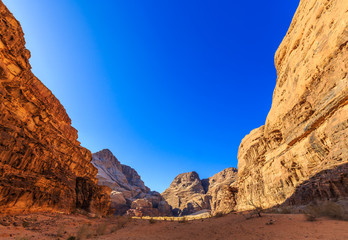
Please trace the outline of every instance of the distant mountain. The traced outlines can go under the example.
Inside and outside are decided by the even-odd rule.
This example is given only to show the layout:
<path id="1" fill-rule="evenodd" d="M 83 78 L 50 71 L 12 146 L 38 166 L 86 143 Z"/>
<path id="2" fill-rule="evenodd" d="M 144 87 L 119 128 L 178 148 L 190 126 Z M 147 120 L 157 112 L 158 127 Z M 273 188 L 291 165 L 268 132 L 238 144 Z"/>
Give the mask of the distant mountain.
<path id="1" fill-rule="evenodd" d="M 234 168 L 228 168 L 207 179 L 200 180 L 199 176 L 195 171 L 181 174 L 176 177 L 168 188 L 161 194 L 173 209 L 173 213 L 178 216 L 187 215 L 206 209 L 211 210 L 213 214 L 219 212 L 228 212 L 235 206 L 235 195 L 237 190 L 233 185 L 237 177 L 237 170 Z"/>
<path id="2" fill-rule="evenodd" d="M 93 154 L 92 155 L 92 163 L 98 170 L 97 177 L 99 181 L 97 184 L 110 187 L 112 189 L 111 196 L 111 207 L 115 209 L 115 214 L 124 215 L 122 214 L 141 216 L 168 216 L 172 215 L 170 207 L 168 204 L 158 192 L 152 191 L 147 187 L 145 185 L 138 173 L 132 168 L 126 165 L 121 164 L 108 148 Z"/>

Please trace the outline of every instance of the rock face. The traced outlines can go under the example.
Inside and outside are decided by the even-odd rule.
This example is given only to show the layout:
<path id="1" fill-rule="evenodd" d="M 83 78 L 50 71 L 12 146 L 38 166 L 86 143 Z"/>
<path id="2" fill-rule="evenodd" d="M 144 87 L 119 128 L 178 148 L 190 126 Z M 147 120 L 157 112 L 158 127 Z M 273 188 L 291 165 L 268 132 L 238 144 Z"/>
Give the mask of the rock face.
<path id="1" fill-rule="evenodd" d="M 199 175 L 195 172 L 184 173 L 177 176 L 168 188 L 161 194 L 173 209 L 173 214 L 178 216 L 187 215 L 206 209 L 211 210 L 213 214 L 220 211 L 226 212 L 232 210 L 235 204 L 235 195 L 238 190 L 230 185 L 235 182 L 237 174 L 237 170 L 233 168 L 228 168 L 219 173 L 215 174 L 214 176 L 207 179 L 200 180 Z"/>
<path id="2" fill-rule="evenodd" d="M 238 190 L 236 186 L 237 174 L 237 170 L 234 168 L 228 168 L 224 170 L 207 179 L 202 179 L 202 184 L 206 192 L 210 199 L 209 204 L 213 214 L 220 212 L 223 213 L 227 213 L 234 209 L 236 202 L 236 197 Z"/>
<path id="3" fill-rule="evenodd" d="M 147 187 L 145 185 L 136 171 L 131 167 L 121 164 L 108 148 L 93 154 L 93 160 L 92 162 L 98 170 L 97 178 L 99 179 L 99 184 L 110 187 L 112 189 L 111 196 L 111 207 L 115 210 L 115 214 L 119 214 L 121 215 L 126 214 L 133 216 L 171 216 L 171 210 L 168 204 L 158 192 L 152 191 Z"/>
<path id="4" fill-rule="evenodd" d="M 273 103 L 264 126 L 254 130 L 243 139 L 239 149 L 238 160 L 239 177 L 238 210 L 249 209 L 256 205 L 266 208 L 281 204 L 287 199 L 287 204 L 305 204 L 317 199 L 337 199 L 343 197 L 348 197 L 348 105 L 348 1 L 342 0 L 301 0 L 299 6 L 288 31 L 275 56 L 275 63 L 278 77 L 273 96 Z"/>
<path id="5" fill-rule="evenodd" d="M 64 108 L 51 92 L 33 74 L 29 63 L 30 53 L 25 47 L 24 35 L 19 23 L 0 0 L 0 213 L 6 213 L 48 211 L 54 212 L 58 211 L 67 213 L 79 208 L 105 215 L 109 208 L 109 197 L 110 189 L 98 186 L 96 177 L 97 171 L 91 163 L 92 156 L 90 152 L 81 146 L 77 139 L 77 132 L 71 125 L 71 121 Z"/>

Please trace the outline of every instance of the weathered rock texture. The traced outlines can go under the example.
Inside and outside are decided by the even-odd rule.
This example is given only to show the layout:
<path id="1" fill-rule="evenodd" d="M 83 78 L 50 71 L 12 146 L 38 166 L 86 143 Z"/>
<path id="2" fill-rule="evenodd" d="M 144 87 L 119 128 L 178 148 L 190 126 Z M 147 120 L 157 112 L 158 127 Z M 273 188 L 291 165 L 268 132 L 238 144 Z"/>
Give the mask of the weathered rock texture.
<path id="1" fill-rule="evenodd" d="M 209 197 L 209 204 L 213 214 L 220 212 L 223 213 L 227 213 L 234 209 L 236 202 L 236 196 L 238 191 L 236 186 L 237 172 L 236 168 L 228 168 L 224 170 L 207 179 L 202 179 L 202 184 L 206 192 Z"/>
<path id="2" fill-rule="evenodd" d="M 110 187 L 112 189 L 111 196 L 111 205 L 114 210 L 115 208 L 115 214 L 125 214 L 137 216 L 171 216 L 171 210 L 168 204 L 158 192 L 152 191 L 147 187 L 145 185 L 136 171 L 131 167 L 121 164 L 108 148 L 103 150 L 93 154 L 93 160 L 92 162 L 98 170 L 97 178 L 99 179 L 99 184 Z"/>
<path id="3" fill-rule="evenodd" d="M 184 173 L 179 175 L 174 179 L 169 188 L 164 191 L 162 195 L 171 206 L 173 210 L 174 215 L 187 215 L 206 209 L 211 210 L 213 214 L 217 212 L 227 212 L 233 209 L 235 205 L 235 196 L 238 190 L 230 185 L 235 182 L 237 175 L 237 170 L 233 168 L 227 168 L 221 172 L 214 175 L 214 176 L 207 179 L 200 180 L 199 175 L 195 172 Z"/>
<path id="4" fill-rule="evenodd" d="M 83 148 L 77 140 L 77 132 L 71 125 L 71 121 L 64 108 L 51 92 L 33 74 L 29 63 L 30 53 L 25 47 L 24 35 L 19 23 L 0 0 L 0 212 L 13 213 L 18 212 L 51 211 L 70 212 L 78 208 L 93 212 L 104 214 L 108 211 L 110 189 L 98 186 L 96 177 L 97 171 L 91 163 L 92 155 L 87 149 Z"/>
<path id="5" fill-rule="evenodd" d="M 243 139 L 239 149 L 238 158 L 239 179 L 238 210 L 250 209 L 255 205 L 266 208 L 282 203 L 287 199 L 289 204 L 304 204 L 316 199 L 335 199 L 348 196 L 347 182 L 348 176 L 348 74 L 348 0 L 301 0 L 299 6 L 288 31 L 275 56 L 275 61 L 278 77 L 273 97 L 272 107 L 268 115 L 265 126 L 255 129 Z"/>

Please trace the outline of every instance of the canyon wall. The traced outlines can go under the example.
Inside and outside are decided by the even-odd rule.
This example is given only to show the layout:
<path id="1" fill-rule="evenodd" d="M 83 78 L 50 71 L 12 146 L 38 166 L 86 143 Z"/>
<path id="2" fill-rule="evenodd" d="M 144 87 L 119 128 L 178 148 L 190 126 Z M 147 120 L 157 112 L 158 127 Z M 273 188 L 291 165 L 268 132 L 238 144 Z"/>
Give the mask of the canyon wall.
<path id="1" fill-rule="evenodd" d="M 152 191 L 147 187 L 145 185 L 136 171 L 132 168 L 126 165 L 121 164 L 118 159 L 114 156 L 110 150 L 105 149 L 91 155 L 93 158 L 92 162 L 98 170 L 97 178 L 99 179 L 98 185 L 108 186 L 112 189 L 111 196 L 111 207 L 113 208 L 116 215 L 122 215 L 126 214 L 132 216 L 171 216 L 172 212 L 170 206 L 158 192 Z"/>
<path id="2" fill-rule="evenodd" d="M 92 156 L 89 150 L 83 148 L 77 140 L 77 132 L 71 125 L 71 121 L 64 108 L 48 88 L 33 75 L 29 61 L 30 53 L 25 47 L 24 35 L 19 23 L 0 0 L 0 213 L 33 212 L 43 211 L 62 212 L 70 213 L 77 208 L 105 215 L 110 205 L 109 199 L 110 188 L 98 186 L 96 177 L 97 169 L 91 164 Z"/>
<path id="3" fill-rule="evenodd" d="M 264 126 L 254 130 L 242 140 L 238 155 L 238 210 L 244 210 L 259 206 L 266 208 L 285 203 L 290 204 L 306 204 L 314 200 L 340 199 L 348 196 L 348 59 L 348 0 L 301 0 L 298 8 L 288 31 L 275 55 L 275 64 L 278 76 L 273 96 L 272 106 Z"/>
<path id="4" fill-rule="evenodd" d="M 191 172 L 179 174 L 173 181 L 171 185 L 161 194 L 173 209 L 173 214 L 176 216 L 188 215 L 204 210 L 210 210 L 213 215 L 218 212 L 222 212 L 226 213 L 231 211 L 235 207 L 236 201 L 235 201 L 237 190 L 233 185 L 237 177 L 237 170 L 234 168 L 228 168 L 207 179 L 201 180 L 196 172 Z"/>

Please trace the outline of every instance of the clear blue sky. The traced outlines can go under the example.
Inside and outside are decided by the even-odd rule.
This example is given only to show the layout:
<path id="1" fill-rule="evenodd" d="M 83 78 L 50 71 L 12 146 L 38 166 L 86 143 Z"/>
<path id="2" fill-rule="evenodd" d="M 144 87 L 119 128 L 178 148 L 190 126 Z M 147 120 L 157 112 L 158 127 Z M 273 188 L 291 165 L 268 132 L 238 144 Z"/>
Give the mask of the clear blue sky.
<path id="1" fill-rule="evenodd" d="M 108 147 L 121 162 L 135 168 L 149 188 L 162 192 L 178 173 L 196 170 L 204 179 L 228 167 L 237 167 L 237 151 L 242 138 L 253 129 L 263 125 L 270 107 L 276 79 L 274 64 L 274 54 L 288 28 L 299 1 L 259 0 L 242 1 L 222 0 L 218 1 L 198 0 L 49 0 L 2 0 L 21 23 L 25 33 L 27 47 L 32 53 L 31 64 L 35 75 L 51 90 L 64 106 L 72 120 L 72 124 L 79 132 L 79 139 L 83 146 L 95 152 Z"/>

